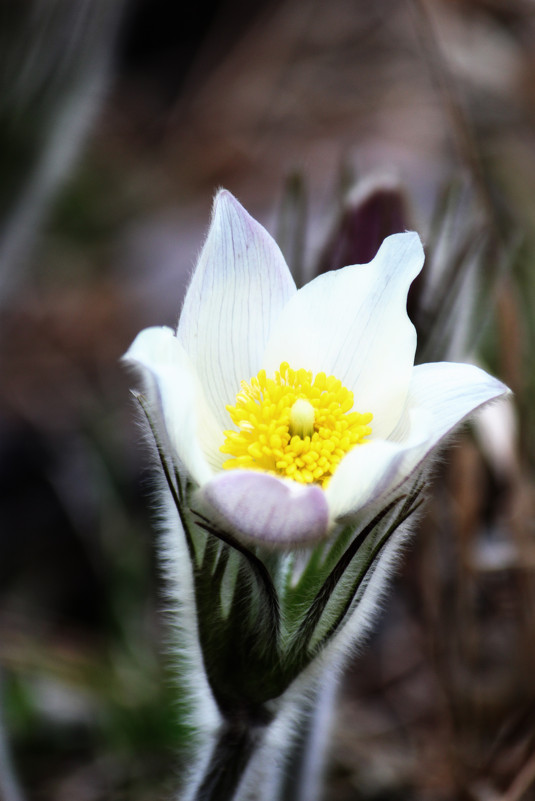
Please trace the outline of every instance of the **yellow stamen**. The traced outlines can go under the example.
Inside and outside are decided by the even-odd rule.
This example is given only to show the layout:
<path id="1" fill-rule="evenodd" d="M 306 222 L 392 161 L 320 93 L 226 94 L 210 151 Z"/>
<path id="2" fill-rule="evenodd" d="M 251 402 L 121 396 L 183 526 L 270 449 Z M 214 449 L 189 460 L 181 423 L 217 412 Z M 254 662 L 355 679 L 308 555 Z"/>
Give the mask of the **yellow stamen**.
<path id="1" fill-rule="evenodd" d="M 343 456 L 371 433 L 372 414 L 353 411 L 353 393 L 334 377 L 319 372 L 313 379 L 313 373 L 304 369 L 292 370 L 285 361 L 272 379 L 262 370 L 248 382 L 243 381 L 234 406 L 227 406 L 230 417 L 238 430 L 225 430 L 225 441 L 220 450 L 231 457 L 223 465 L 225 469 L 241 468 L 261 470 L 286 477 L 302 483 L 318 483 L 325 487 Z"/>

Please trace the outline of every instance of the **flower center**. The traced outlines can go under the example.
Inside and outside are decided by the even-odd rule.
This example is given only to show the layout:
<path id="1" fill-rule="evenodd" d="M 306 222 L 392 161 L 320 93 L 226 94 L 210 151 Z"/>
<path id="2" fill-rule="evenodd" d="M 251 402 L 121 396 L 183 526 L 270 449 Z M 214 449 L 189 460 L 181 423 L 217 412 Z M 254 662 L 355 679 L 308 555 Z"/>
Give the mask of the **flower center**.
<path id="1" fill-rule="evenodd" d="M 336 378 L 320 372 L 314 378 L 312 372 L 302 369 L 294 370 L 284 361 L 272 379 L 262 370 L 248 383 L 243 380 L 234 406 L 225 407 L 238 430 L 225 430 L 225 441 L 220 450 L 231 457 L 224 462 L 224 469 L 244 468 L 261 470 L 305 483 L 317 483 L 326 486 L 338 464 L 348 451 L 360 444 L 371 432 L 372 414 L 352 411 L 354 403 L 353 394 Z"/>

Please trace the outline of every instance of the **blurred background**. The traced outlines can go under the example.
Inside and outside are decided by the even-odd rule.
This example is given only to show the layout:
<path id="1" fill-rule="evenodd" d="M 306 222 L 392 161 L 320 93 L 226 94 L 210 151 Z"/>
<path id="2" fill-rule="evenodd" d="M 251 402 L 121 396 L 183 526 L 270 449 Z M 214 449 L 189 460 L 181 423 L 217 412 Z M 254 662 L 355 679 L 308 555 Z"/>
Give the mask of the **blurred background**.
<path id="1" fill-rule="evenodd" d="M 419 333 L 419 360 L 475 360 L 510 384 L 515 401 L 491 408 L 458 438 L 436 471 L 427 509 L 403 561 L 373 637 L 346 673 L 332 735 L 325 795 L 326 801 L 510 801 L 535 799 L 535 370 L 535 7 L 530 0 L 256 0 L 215 0 L 188 5 L 160 0 L 4 0 L 0 1 L 0 707 L 8 742 L 0 741 L 0 797 L 5 801 L 153 801 L 169 797 L 181 772 L 181 748 L 189 738 L 165 656 L 166 633 L 156 554 L 150 464 L 119 358 L 142 326 L 175 324 L 184 289 L 207 229 L 213 192 L 224 185 L 276 236 L 299 283 L 322 270 L 370 260 L 384 235 L 408 228 L 419 230 L 427 249 L 427 267 L 411 291 L 408 308 Z"/>

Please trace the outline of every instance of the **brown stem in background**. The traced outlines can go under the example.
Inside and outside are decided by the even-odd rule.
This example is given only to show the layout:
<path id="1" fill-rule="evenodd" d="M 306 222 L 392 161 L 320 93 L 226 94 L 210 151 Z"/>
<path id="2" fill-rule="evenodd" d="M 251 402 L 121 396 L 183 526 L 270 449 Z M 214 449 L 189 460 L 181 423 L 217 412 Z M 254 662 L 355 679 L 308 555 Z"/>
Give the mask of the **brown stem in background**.
<path id="1" fill-rule="evenodd" d="M 496 800 L 498 801 L 520 801 L 528 789 L 532 786 L 535 781 L 535 752 L 527 761 L 517 775 L 505 793 Z"/>
<path id="2" fill-rule="evenodd" d="M 501 220 L 479 154 L 472 126 L 459 99 L 459 95 L 455 82 L 441 46 L 434 21 L 427 5 L 427 0 L 409 0 L 409 5 L 413 9 L 418 37 L 423 56 L 428 66 L 431 78 L 441 96 L 446 110 L 452 122 L 452 129 L 458 153 L 472 175 L 477 193 L 491 228 L 490 235 L 495 244 L 503 244 L 504 235 L 501 228 Z"/>

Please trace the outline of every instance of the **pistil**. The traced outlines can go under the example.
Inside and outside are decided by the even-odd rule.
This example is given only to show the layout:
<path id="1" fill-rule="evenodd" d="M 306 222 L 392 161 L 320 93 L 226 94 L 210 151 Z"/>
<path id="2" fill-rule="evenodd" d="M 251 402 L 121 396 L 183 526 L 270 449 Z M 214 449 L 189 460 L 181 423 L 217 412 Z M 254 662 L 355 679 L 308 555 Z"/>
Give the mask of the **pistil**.
<path id="1" fill-rule="evenodd" d="M 290 418 L 289 431 L 291 436 L 297 436 L 303 439 L 306 437 L 312 437 L 314 432 L 315 412 L 311 403 L 303 398 L 299 398 L 293 404 L 290 411 Z"/>

